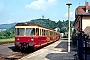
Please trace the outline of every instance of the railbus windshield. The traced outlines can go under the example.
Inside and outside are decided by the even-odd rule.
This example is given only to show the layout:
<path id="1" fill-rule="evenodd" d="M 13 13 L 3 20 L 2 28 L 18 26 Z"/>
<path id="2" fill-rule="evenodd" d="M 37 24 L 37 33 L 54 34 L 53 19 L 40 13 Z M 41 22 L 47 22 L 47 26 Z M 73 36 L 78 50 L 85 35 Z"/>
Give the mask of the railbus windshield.
<path id="1" fill-rule="evenodd" d="M 33 28 L 25 28 L 27 29 L 23 28 L 16 28 L 15 31 L 15 35 L 22 36 L 31 36 L 35 35 L 35 29 Z"/>
<path id="2" fill-rule="evenodd" d="M 33 28 L 26 28 L 26 36 L 31 36 L 35 35 L 35 29 Z"/>
<path id="3" fill-rule="evenodd" d="M 25 29 L 23 28 L 16 28 L 15 31 L 16 35 L 19 35 L 24 36 L 24 33 Z"/>

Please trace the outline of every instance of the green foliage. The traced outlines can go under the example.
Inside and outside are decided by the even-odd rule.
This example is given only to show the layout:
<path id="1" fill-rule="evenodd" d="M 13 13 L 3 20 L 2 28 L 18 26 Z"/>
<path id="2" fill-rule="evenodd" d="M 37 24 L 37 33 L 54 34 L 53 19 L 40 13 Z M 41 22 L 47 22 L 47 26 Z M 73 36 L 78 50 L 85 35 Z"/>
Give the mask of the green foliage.
<path id="1" fill-rule="evenodd" d="M 58 28 L 59 27 L 61 29 L 63 25 L 63 22 L 59 20 L 56 24 Z"/>
<path id="2" fill-rule="evenodd" d="M 64 28 L 61 28 L 60 32 L 63 33 L 68 32 L 68 29 Z"/>
<path id="3" fill-rule="evenodd" d="M 77 37 L 74 33 L 73 31 L 72 36 L 72 42 L 71 42 L 74 47 L 78 46 L 77 45 Z"/>
<path id="4" fill-rule="evenodd" d="M 34 19 L 36 20 L 32 20 L 29 22 L 34 22 L 35 23 L 46 27 L 49 28 L 53 29 L 56 28 L 56 22 L 54 21 L 52 21 L 48 19 Z"/>
<path id="5" fill-rule="evenodd" d="M 10 38 L 14 37 L 14 27 L 11 27 L 13 28 L 8 29 L 5 31 L 0 32 L 0 39 L 3 39 Z"/>
<path id="6" fill-rule="evenodd" d="M 64 38 L 68 38 L 68 34 L 63 37 Z"/>
<path id="7" fill-rule="evenodd" d="M 68 24 L 68 20 L 64 21 L 63 22 L 63 26 L 66 26 L 67 28 Z"/>

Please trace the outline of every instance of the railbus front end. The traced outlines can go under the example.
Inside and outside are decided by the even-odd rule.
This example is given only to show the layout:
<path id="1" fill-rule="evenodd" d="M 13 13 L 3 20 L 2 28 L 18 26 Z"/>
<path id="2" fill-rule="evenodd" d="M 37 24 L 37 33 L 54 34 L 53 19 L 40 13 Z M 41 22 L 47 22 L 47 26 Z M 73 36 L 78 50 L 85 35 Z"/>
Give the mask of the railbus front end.
<path id="1" fill-rule="evenodd" d="M 15 45 L 17 48 L 24 49 L 31 47 L 32 47 L 36 44 L 34 43 L 36 38 L 34 37 L 35 33 L 35 28 L 23 28 L 25 27 L 19 28 L 20 27 L 16 28 L 15 29 Z"/>

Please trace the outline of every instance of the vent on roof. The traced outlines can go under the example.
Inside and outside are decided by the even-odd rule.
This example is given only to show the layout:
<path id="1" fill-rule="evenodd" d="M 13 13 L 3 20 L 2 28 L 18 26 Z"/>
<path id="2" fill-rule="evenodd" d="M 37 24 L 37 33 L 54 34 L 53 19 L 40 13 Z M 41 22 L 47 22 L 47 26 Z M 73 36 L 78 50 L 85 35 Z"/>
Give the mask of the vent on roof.
<path id="1" fill-rule="evenodd" d="M 28 25 L 27 24 L 26 21 L 24 24 Z"/>

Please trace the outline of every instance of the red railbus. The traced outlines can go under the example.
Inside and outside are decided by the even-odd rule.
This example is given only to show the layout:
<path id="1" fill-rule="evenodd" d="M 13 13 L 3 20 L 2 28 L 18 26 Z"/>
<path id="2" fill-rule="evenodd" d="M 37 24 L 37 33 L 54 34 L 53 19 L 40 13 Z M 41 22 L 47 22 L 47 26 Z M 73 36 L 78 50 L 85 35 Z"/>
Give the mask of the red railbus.
<path id="1" fill-rule="evenodd" d="M 15 46 L 17 49 L 21 49 L 24 48 L 25 49 L 31 47 L 35 49 L 39 48 L 40 47 L 51 43 L 56 41 L 60 39 L 60 32 L 56 32 L 56 31 L 42 26 L 37 24 L 28 22 L 29 23 L 25 22 L 23 23 L 17 23 L 15 26 Z"/>

